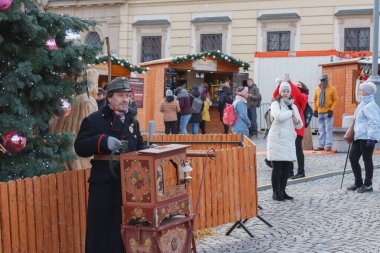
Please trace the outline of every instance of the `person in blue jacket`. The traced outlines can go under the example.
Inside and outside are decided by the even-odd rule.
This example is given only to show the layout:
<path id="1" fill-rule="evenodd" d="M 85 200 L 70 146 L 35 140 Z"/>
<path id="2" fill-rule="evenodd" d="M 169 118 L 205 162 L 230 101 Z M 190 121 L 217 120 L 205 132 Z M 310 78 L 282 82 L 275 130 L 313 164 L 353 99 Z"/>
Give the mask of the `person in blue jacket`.
<path id="1" fill-rule="evenodd" d="M 374 95 L 376 92 L 376 85 L 371 82 L 364 82 L 359 86 L 360 96 L 360 103 L 355 112 L 354 135 L 354 141 L 351 145 L 349 156 L 350 161 L 355 179 L 355 184 L 347 188 L 347 190 L 355 191 L 360 193 L 373 191 L 372 185 L 373 171 L 374 169 L 372 157 L 375 145 L 380 140 L 380 110 L 378 106 L 375 102 Z M 365 179 L 363 184 L 361 169 L 359 162 L 361 156 L 363 157 L 365 172 Z"/>
<path id="2" fill-rule="evenodd" d="M 249 127 L 251 126 L 251 122 L 248 117 L 247 112 L 248 87 L 246 87 L 240 86 L 242 87 L 238 87 L 236 91 L 236 95 L 235 99 L 233 103 L 234 110 L 237 117 L 237 121 L 232 125 L 232 132 L 235 134 L 249 135 Z"/>

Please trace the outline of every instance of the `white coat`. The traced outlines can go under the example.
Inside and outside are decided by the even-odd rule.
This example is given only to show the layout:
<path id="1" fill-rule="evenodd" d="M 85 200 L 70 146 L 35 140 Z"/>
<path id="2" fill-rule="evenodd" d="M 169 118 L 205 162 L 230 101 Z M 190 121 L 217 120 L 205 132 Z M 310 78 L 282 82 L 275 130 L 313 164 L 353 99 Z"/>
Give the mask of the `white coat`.
<path id="1" fill-rule="evenodd" d="M 297 136 L 295 128 L 300 129 L 303 125 L 299 112 L 296 106 L 292 103 L 292 108 L 294 112 L 294 115 L 298 121 L 296 125 L 292 119 L 292 112 L 285 103 L 281 99 L 279 104 L 278 100 L 271 103 L 271 116 L 273 117 L 273 121 L 271 127 L 269 131 L 267 142 L 267 159 L 270 161 L 296 161 L 297 159 L 296 155 L 295 140 Z"/>

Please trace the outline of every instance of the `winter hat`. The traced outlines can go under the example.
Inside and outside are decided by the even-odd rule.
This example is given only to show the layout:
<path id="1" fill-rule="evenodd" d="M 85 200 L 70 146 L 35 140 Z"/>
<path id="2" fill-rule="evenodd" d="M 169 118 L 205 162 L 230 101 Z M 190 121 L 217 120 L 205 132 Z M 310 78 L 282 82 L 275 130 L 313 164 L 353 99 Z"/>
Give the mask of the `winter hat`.
<path id="1" fill-rule="evenodd" d="M 167 89 L 166 92 L 166 96 L 173 96 L 173 92 L 169 89 Z"/>
<path id="2" fill-rule="evenodd" d="M 287 91 L 291 92 L 291 87 L 289 83 L 287 82 L 282 82 L 280 86 L 279 91 L 280 93 L 285 90 L 289 90 Z"/>
<path id="3" fill-rule="evenodd" d="M 248 96 L 248 87 L 244 86 L 246 87 L 238 87 L 237 91 L 237 95 L 239 95 L 245 98 L 249 97 Z"/>
<path id="4" fill-rule="evenodd" d="M 360 88 L 367 94 L 365 95 L 370 95 L 375 94 L 377 89 L 376 85 L 372 82 L 364 82 L 360 84 Z"/>

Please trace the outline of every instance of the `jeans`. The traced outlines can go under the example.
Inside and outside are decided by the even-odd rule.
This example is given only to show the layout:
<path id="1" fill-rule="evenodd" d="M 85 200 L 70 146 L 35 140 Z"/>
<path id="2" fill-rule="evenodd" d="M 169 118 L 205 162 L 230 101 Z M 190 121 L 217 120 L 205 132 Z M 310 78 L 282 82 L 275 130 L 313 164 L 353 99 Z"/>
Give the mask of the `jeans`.
<path id="1" fill-rule="evenodd" d="M 177 121 L 166 121 L 164 122 L 165 128 L 165 134 L 176 134 L 178 133 L 177 128 Z"/>
<path id="2" fill-rule="evenodd" d="M 189 123 L 191 124 L 191 128 L 192 134 L 198 134 L 199 127 L 199 123 Z"/>
<path id="3" fill-rule="evenodd" d="M 257 135 L 258 130 L 257 121 L 257 109 L 254 105 L 252 108 L 248 108 L 247 110 L 248 118 L 250 119 L 251 123 L 251 125 L 249 129 L 249 134 L 250 136 L 255 135 Z"/>
<path id="4" fill-rule="evenodd" d="M 181 133 L 182 134 L 187 134 L 187 130 L 186 127 L 191 117 L 191 114 L 187 114 L 189 115 L 181 115 L 180 121 Z"/>
<path id="5" fill-rule="evenodd" d="M 331 148 L 332 146 L 332 131 L 334 119 L 334 117 L 328 117 L 328 113 L 319 113 L 318 115 L 319 135 L 319 147 L 322 148 L 326 147 Z"/>
<path id="6" fill-rule="evenodd" d="M 363 184 L 362 174 L 361 169 L 359 162 L 360 157 L 363 156 L 364 165 L 365 169 L 365 177 L 364 186 L 368 186 L 372 185 L 372 181 L 374 168 L 373 163 L 372 157 L 374 149 L 374 147 L 367 148 L 366 145 L 367 140 L 355 140 L 351 145 L 349 156 L 350 161 L 353 172 L 355 179 L 355 185 L 360 188 Z"/>

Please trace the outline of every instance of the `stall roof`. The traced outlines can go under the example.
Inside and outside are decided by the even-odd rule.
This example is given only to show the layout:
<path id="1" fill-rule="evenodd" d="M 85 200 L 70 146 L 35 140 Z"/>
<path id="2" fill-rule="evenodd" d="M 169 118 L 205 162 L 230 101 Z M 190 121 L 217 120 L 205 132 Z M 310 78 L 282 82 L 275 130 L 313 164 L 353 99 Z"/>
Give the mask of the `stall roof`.
<path id="1" fill-rule="evenodd" d="M 136 66 L 123 59 L 119 58 L 116 56 L 111 56 L 111 63 L 115 65 L 118 65 L 132 72 L 144 73 L 150 69 L 139 67 L 141 66 Z M 94 64 L 97 64 L 106 63 L 108 59 L 108 56 L 104 55 L 102 56 L 97 56 L 95 60 Z"/>
<path id="2" fill-rule="evenodd" d="M 264 58 L 285 57 L 301 57 L 322 56 L 333 56 L 340 57 L 346 59 L 358 58 L 367 57 L 372 55 L 372 52 L 353 52 L 349 51 L 345 52 L 338 51 L 334 49 L 330 49 L 332 50 L 310 51 L 285 51 L 263 52 L 255 52 L 254 55 L 255 58 Z"/>
<path id="3" fill-rule="evenodd" d="M 343 59 L 342 61 L 329 63 L 324 64 L 320 64 L 319 66 L 326 67 L 332 66 L 336 66 L 352 64 L 358 63 L 359 64 L 371 64 L 372 62 L 372 57 L 368 57 L 370 58 L 361 58 Z"/>

